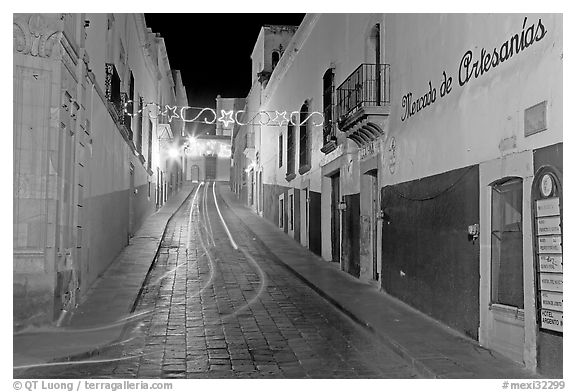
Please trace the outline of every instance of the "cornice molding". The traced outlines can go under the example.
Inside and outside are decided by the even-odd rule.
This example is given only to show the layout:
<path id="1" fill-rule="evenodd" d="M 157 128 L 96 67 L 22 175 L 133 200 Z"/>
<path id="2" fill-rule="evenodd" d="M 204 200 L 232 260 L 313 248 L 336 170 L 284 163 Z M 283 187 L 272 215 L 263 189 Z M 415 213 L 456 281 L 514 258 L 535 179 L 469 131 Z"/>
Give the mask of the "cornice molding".
<path id="1" fill-rule="evenodd" d="M 63 14 L 13 14 L 13 51 L 20 54 L 29 55 L 36 57 L 52 58 L 57 56 L 59 50 L 53 50 L 62 37 L 63 25 Z"/>
<path id="2" fill-rule="evenodd" d="M 149 34 L 147 26 L 146 26 L 144 14 L 140 13 L 133 14 L 135 23 L 138 41 L 139 44 L 142 49 L 146 68 L 152 77 L 157 79 L 159 74 L 158 67 L 154 60 L 153 56 L 150 52 L 150 48 L 151 44 L 149 41 Z"/>

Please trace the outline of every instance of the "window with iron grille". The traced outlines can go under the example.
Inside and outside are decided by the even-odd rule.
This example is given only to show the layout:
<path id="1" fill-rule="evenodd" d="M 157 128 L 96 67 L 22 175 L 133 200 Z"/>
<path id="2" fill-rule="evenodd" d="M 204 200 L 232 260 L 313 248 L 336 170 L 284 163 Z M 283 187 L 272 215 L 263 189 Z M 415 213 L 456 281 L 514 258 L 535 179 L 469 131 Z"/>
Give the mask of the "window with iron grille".
<path id="1" fill-rule="evenodd" d="M 278 63 L 280 58 L 280 53 L 277 51 L 273 51 L 272 54 L 272 69 L 274 69 Z"/>
<path id="2" fill-rule="evenodd" d="M 334 69 L 330 67 L 325 73 L 323 77 L 323 114 L 324 118 L 323 133 L 323 138 L 324 144 L 329 143 L 333 134 L 333 121 L 334 99 Z"/>
<path id="3" fill-rule="evenodd" d="M 291 120 L 288 125 L 287 132 L 287 177 L 288 177 L 294 174 L 295 166 L 295 126 Z"/>
<path id="4" fill-rule="evenodd" d="M 120 87 L 121 83 L 119 75 L 114 64 L 108 63 L 106 65 L 105 93 L 108 100 L 112 103 L 114 108 L 118 114 L 122 113 L 121 106 L 121 98 Z"/>
<path id="5" fill-rule="evenodd" d="M 302 106 L 300 110 L 300 145 L 299 162 L 300 168 L 299 172 L 301 174 L 309 170 L 310 166 L 310 153 L 309 130 L 309 121 L 305 121 L 309 115 L 309 104 L 307 100 Z"/>
<path id="6" fill-rule="evenodd" d="M 132 117 L 134 114 L 134 108 L 136 107 L 136 103 L 134 101 L 134 78 L 132 73 L 130 70 L 129 85 L 129 92 L 128 97 L 129 101 L 126 104 L 125 108 L 122 108 L 123 110 L 126 109 L 126 112 L 124 116 L 125 125 L 134 132 L 134 130 L 132 127 Z"/>

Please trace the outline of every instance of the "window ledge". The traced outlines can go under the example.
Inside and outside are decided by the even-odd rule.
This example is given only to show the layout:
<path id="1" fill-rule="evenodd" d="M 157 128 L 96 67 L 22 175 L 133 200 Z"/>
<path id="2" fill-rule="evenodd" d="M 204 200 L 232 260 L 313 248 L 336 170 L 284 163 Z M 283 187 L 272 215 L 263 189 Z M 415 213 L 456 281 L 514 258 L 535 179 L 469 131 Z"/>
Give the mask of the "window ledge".
<path id="1" fill-rule="evenodd" d="M 311 165 L 309 164 L 305 164 L 307 165 L 300 166 L 299 170 L 299 174 L 303 174 L 307 172 L 311 169 Z"/>
<path id="2" fill-rule="evenodd" d="M 524 320 L 524 309 L 520 309 L 516 307 L 507 305 L 492 303 L 494 304 L 490 304 L 490 310 L 501 315 L 504 315 L 509 317 L 513 317 L 517 319 Z"/>
<path id="3" fill-rule="evenodd" d="M 287 174 L 285 178 L 286 178 L 286 182 L 287 180 L 288 182 L 294 179 L 295 177 L 296 179 L 296 174 L 294 173 L 291 173 Z"/>
<path id="4" fill-rule="evenodd" d="M 331 141 L 325 144 L 324 145 L 320 150 L 325 154 L 327 154 L 335 150 L 337 146 L 335 142 L 331 140 Z"/>

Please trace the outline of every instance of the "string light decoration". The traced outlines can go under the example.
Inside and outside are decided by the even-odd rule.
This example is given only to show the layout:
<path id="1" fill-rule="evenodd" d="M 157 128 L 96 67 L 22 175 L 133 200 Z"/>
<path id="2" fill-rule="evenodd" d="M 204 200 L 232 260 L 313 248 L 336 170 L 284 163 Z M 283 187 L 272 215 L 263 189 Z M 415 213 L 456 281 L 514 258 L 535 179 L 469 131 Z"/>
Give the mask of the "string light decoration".
<path id="1" fill-rule="evenodd" d="M 221 117 L 216 121 L 222 122 L 224 125 L 224 127 L 228 127 L 230 123 L 234 123 L 235 121 L 236 120 L 232 117 L 233 115 L 233 111 L 229 111 L 221 110 Z"/>
<path id="2" fill-rule="evenodd" d="M 175 119 L 179 119 L 184 122 L 193 122 L 211 125 L 217 122 L 222 122 L 226 128 L 231 124 L 246 125 L 275 126 L 282 126 L 290 123 L 295 126 L 302 125 L 310 121 L 312 126 L 323 126 L 324 122 L 324 117 L 322 113 L 316 111 L 310 112 L 291 111 L 288 115 L 288 111 L 270 111 L 248 112 L 241 110 L 235 112 L 231 111 L 222 110 L 219 117 L 214 109 L 205 107 L 177 106 L 164 105 L 164 109 L 156 103 L 150 102 L 143 103 L 138 111 L 130 113 L 127 106 L 134 102 L 128 99 L 123 106 L 123 111 L 125 115 L 132 117 L 138 116 L 147 108 L 152 107 L 152 110 L 148 110 L 148 117 L 153 120 L 159 119 L 162 116 L 166 116 L 169 123 Z M 248 122 L 242 123 L 238 118 L 246 113 L 253 115 Z M 295 122 L 295 118 L 299 117 L 303 113 L 308 114 L 299 124 Z M 188 111 L 197 112 L 190 118 L 186 115 Z M 315 122 L 317 118 L 321 121 L 319 123 Z M 152 114 L 156 110 L 156 115 Z"/>

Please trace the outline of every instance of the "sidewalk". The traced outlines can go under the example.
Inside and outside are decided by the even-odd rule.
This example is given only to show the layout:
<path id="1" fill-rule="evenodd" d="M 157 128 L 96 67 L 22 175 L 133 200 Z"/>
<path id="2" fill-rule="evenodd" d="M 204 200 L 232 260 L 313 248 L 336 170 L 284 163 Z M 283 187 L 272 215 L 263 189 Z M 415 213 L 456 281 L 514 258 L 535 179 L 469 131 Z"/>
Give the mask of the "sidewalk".
<path id="1" fill-rule="evenodd" d="M 149 269 L 155 257 L 166 227 L 170 219 L 191 193 L 194 185 L 185 185 L 178 194 L 174 195 L 161 209 L 151 215 L 143 222 L 142 226 L 130 240 L 130 244 L 119 254 L 109 267 L 94 283 L 70 319 L 66 326 L 60 328 L 54 327 L 40 328 L 13 335 L 14 348 L 13 367 L 17 367 L 56 361 L 70 360 L 88 357 L 102 347 L 119 339 L 126 324 L 123 319 L 128 317 Z"/>
<path id="2" fill-rule="evenodd" d="M 358 323 L 373 332 L 380 340 L 413 365 L 416 371 L 426 378 L 482 378 L 505 379 L 523 378 L 528 379 L 538 378 L 538 375 L 503 357 L 479 346 L 477 342 L 465 337 L 368 284 L 361 281 L 341 271 L 300 245 L 270 222 L 260 217 L 239 202 L 227 186 L 221 184 L 219 191 L 227 206 L 244 224 L 247 230 L 252 232 L 277 259 L 281 263 L 322 296 Z"/>

